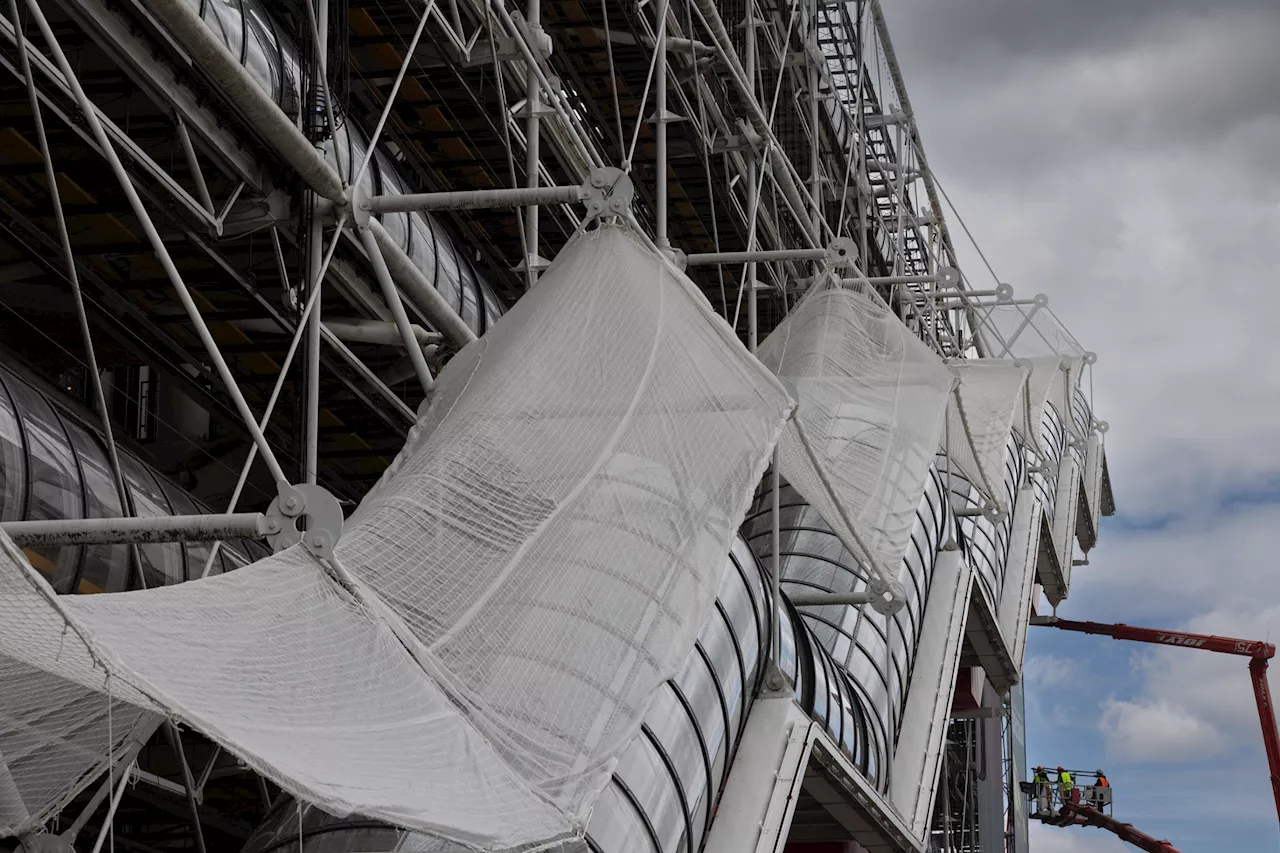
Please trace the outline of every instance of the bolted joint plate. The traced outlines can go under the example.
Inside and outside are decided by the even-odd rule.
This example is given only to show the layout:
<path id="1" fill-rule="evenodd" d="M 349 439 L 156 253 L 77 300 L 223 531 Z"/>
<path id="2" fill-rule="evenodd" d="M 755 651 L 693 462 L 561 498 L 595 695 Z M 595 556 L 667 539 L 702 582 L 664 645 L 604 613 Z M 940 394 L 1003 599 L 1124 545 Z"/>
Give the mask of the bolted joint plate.
<path id="1" fill-rule="evenodd" d="M 341 537 L 344 519 L 340 504 L 328 490 L 313 484 L 292 485 L 280 483 L 278 496 L 273 500 L 265 515 L 271 532 L 266 538 L 275 553 L 301 542 L 306 549 L 316 556 L 325 559 L 332 557 L 333 547 Z M 305 531 L 298 528 L 298 523 L 305 515 L 307 522 Z"/>
<path id="2" fill-rule="evenodd" d="M 858 251 L 856 243 L 851 238 L 836 238 L 830 242 L 827 248 L 828 260 L 834 267 L 840 268 L 849 267 L 857 261 Z"/>
<path id="3" fill-rule="evenodd" d="M 867 583 L 872 594 L 870 604 L 873 610 L 884 615 L 892 615 L 906 605 L 906 590 L 903 584 L 896 580 L 886 580 L 878 577 L 874 577 Z"/>
<path id="4" fill-rule="evenodd" d="M 629 212 L 634 193 L 634 187 L 628 175 L 621 169 L 611 166 L 595 167 L 581 189 L 588 221 L 610 215 L 625 215 Z"/>

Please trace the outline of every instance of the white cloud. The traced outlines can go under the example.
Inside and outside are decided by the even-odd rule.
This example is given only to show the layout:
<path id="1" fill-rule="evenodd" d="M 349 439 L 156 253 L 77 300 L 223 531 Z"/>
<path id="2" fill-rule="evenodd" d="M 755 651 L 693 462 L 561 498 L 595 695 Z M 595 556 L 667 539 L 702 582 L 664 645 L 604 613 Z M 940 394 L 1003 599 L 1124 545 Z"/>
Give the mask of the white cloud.
<path id="1" fill-rule="evenodd" d="M 1137 701 L 1109 700 L 1102 705 L 1098 728 L 1106 738 L 1108 759 L 1171 764 L 1193 762 L 1220 755 L 1226 748 L 1226 738 L 1212 725 L 1181 708 L 1164 701 Z"/>
<path id="2" fill-rule="evenodd" d="M 1068 686 L 1079 683 L 1083 676 L 1083 670 L 1079 662 L 1075 659 L 1049 654 L 1028 656 L 1024 668 L 1024 676 L 1028 683 L 1038 688 L 1048 688 L 1058 686 Z"/>
<path id="3" fill-rule="evenodd" d="M 1280 352 L 1272 344 L 1280 300 L 1272 256 L 1280 226 L 1280 59 L 1270 37 L 1280 25 L 1280 7 L 1272 0 L 1081 2 L 1074 4 L 985 0 L 956 4 L 905 0 L 885 5 L 931 166 L 1003 280 L 1024 296 L 1043 291 L 1072 334 L 1100 356 L 1092 377 L 1098 416 L 1110 422 L 1108 456 L 1120 514 L 1130 520 L 1160 521 L 1157 531 L 1105 525 L 1089 566 L 1076 569 L 1063 616 L 1263 638 L 1280 634 L 1280 573 L 1273 568 L 1280 514 Z M 1101 734 L 1123 792 L 1124 817 L 1188 850 L 1255 849 L 1274 842 L 1275 827 L 1245 659 L 1185 650 L 1126 646 L 1094 658 L 1029 660 L 1028 713 L 1053 719 L 1054 749 L 1101 757 Z M 1128 849 L 1095 830 L 1033 828 L 1037 853 Z M 947 215 L 965 274 L 984 288 L 990 279 L 949 209 Z M 1128 657 L 1131 671 L 1124 687 L 1090 673 Z M 1177 782 L 1174 762 L 1195 762 L 1196 790 Z M 1069 701 L 1075 726 L 1057 721 L 1058 701 Z M 1075 647 L 1053 638 L 1059 657 Z"/>
<path id="4" fill-rule="evenodd" d="M 1278 18 L 1273 10 L 1215 11 L 1193 16 L 1178 12 L 1122 42 L 1051 55 L 1020 55 L 1017 45 L 989 45 L 960 66 L 930 68 L 925 56 L 907 77 L 933 168 L 1000 274 L 1023 295 L 1046 292 L 1056 312 L 1084 345 L 1100 354 L 1094 373 L 1098 414 L 1112 424 L 1108 449 L 1120 511 L 1134 515 L 1188 514 L 1213 505 L 1226 491 L 1280 476 L 1280 446 L 1273 437 L 1280 414 L 1280 355 L 1270 344 L 1273 316 L 1280 308 L 1268 247 L 1280 229 L 1280 103 L 1273 97 L 1280 61 L 1268 38 Z M 987 286 L 986 272 L 951 217 L 963 267 L 974 281 Z"/>
<path id="5" fill-rule="evenodd" d="M 1099 546 L 1090 556 L 1090 566 L 1077 569 L 1073 575 L 1072 597 L 1062 609 L 1062 614 L 1173 628 L 1195 615 L 1191 629 L 1209 628 L 1220 634 L 1262 639 L 1280 634 L 1280 573 L 1274 570 L 1276 531 L 1280 530 L 1280 504 L 1270 503 L 1178 522 L 1158 529 L 1108 535 L 1105 524 Z M 1196 653 L 1176 650 L 1183 657 Z"/>

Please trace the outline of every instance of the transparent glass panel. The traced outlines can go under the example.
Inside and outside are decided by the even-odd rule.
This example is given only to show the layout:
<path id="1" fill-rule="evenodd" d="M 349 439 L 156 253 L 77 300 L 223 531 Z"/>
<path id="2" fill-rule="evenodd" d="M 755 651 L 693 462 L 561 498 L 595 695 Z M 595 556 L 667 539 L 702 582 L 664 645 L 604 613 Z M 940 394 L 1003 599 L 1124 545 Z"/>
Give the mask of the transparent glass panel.
<path id="1" fill-rule="evenodd" d="M 239 0 L 206 0 L 203 17 L 206 24 L 223 43 L 237 60 L 243 62 L 244 54 L 244 23 Z"/>
<path id="2" fill-rule="evenodd" d="M 62 421 L 77 454 L 83 476 L 87 518 L 117 518 L 123 516 L 118 492 L 108 458 L 97 437 L 70 418 L 63 417 Z M 74 591 L 80 593 L 118 592 L 128 589 L 130 584 L 130 547 L 123 545 L 92 545 L 84 547 L 83 565 Z"/>
<path id="3" fill-rule="evenodd" d="M 431 217 L 431 224 L 436 238 L 435 245 L 437 260 L 437 269 L 436 288 L 449 305 L 460 314 L 462 309 L 461 275 L 450 237 L 445 229 Z"/>
<path id="4" fill-rule="evenodd" d="M 410 225 L 408 213 L 384 213 L 379 215 L 379 219 L 385 229 L 399 247 L 408 253 L 410 246 Z M 391 163 L 382 153 L 378 152 L 375 156 L 375 162 L 381 178 L 381 193 L 385 195 L 403 195 L 405 191 L 402 181 Z"/>
<path id="5" fill-rule="evenodd" d="M 79 469 L 67 435 L 51 406 L 41 394 L 22 381 L 11 381 L 8 386 L 15 406 L 24 425 L 28 451 L 27 459 L 30 488 L 26 515 L 28 520 L 78 519 L 83 517 L 83 499 Z M 59 547 L 27 548 L 25 552 L 32 565 L 43 574 L 58 593 L 69 593 L 78 567 L 81 547 Z"/>
<path id="6" fill-rule="evenodd" d="M 684 668 L 676 681 L 692 708 L 704 741 L 713 760 L 713 787 L 717 788 L 723 780 L 722 767 L 722 757 L 725 734 L 725 721 L 714 677 L 701 656 L 695 652 L 690 655 Z"/>
<path id="7" fill-rule="evenodd" d="M 646 718 L 651 731 L 661 744 L 672 763 L 691 810 L 706 788 L 706 772 L 701 748 L 687 713 L 669 686 L 664 685 L 655 695 L 654 702 Z M 693 828 L 696 837 L 700 837 L 702 830 L 695 812 Z"/>
<path id="8" fill-rule="evenodd" d="M 731 739 L 736 733 L 736 718 L 742 702 L 742 679 L 738 660 L 728 628 L 718 609 L 713 609 L 703 626 L 699 639 L 713 666 L 724 696 L 725 705 L 729 712 L 733 729 L 730 733 Z"/>
<path id="9" fill-rule="evenodd" d="M 605 788 L 597 801 L 586 833 L 603 853 L 659 853 L 654 850 L 647 830 L 630 802 L 612 783 Z"/>
<path id="10" fill-rule="evenodd" d="M 170 483 L 164 477 L 156 477 L 158 482 L 173 509 L 174 515 L 206 514 L 208 509 L 198 505 L 185 491 Z M 192 580 L 200 577 L 212 547 L 212 542 L 183 543 L 186 556 L 187 580 Z M 214 573 L 211 567 L 210 574 Z"/>
<path id="11" fill-rule="evenodd" d="M 5 371 L 0 371 L 0 521 L 10 521 L 21 520 L 25 510 L 26 488 L 26 454 L 17 413 L 6 386 L 14 381 Z"/>
<path id="12" fill-rule="evenodd" d="M 480 290 L 484 308 L 484 327 L 485 331 L 492 329 L 503 313 L 500 302 L 487 282 L 482 280 Z"/>
<path id="13" fill-rule="evenodd" d="M 615 769 L 615 775 L 623 781 L 645 813 L 658 836 L 663 853 L 674 853 L 683 835 L 684 825 L 684 813 L 671 775 L 648 739 L 641 733 L 631 743 L 620 759 Z"/>
<path id="14" fill-rule="evenodd" d="M 246 50 L 244 64 L 246 71 L 271 98 L 279 104 L 282 96 L 279 72 L 279 51 L 274 29 L 267 15 L 262 0 L 244 0 L 247 15 L 246 38 Z"/>
<path id="15" fill-rule="evenodd" d="M 426 277 L 429 282 L 435 282 L 437 274 L 436 263 L 435 235 L 427 218 L 422 213 L 412 213 L 409 220 L 412 233 L 409 254 L 415 265 Z M 446 301 L 450 301 L 450 297 L 446 296 Z"/>
<path id="16" fill-rule="evenodd" d="M 473 330 L 479 333 L 482 329 L 480 319 L 480 308 L 478 290 L 478 282 L 470 260 L 465 256 L 463 247 L 455 247 L 460 278 L 460 287 L 462 298 L 462 304 L 460 314 L 465 323 Z"/>
<path id="17" fill-rule="evenodd" d="M 146 467 L 130 454 L 121 452 L 120 457 L 124 478 L 136 516 L 150 518 L 168 516 L 174 514 L 163 492 Z M 143 574 L 148 588 L 182 582 L 185 578 L 185 561 L 182 546 L 177 543 L 140 545 L 137 549 L 143 565 Z"/>

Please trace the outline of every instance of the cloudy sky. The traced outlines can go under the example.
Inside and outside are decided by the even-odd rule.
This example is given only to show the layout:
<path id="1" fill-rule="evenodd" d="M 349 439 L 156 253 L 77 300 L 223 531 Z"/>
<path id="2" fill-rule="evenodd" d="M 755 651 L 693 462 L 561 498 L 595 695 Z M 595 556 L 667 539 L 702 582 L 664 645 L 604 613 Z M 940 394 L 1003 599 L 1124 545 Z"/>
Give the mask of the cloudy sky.
<path id="1" fill-rule="evenodd" d="M 1065 616 L 1277 639 L 1280 631 L 1280 355 L 1272 329 L 1280 309 L 1280 3 L 1275 0 L 885 0 L 886 10 L 931 165 L 1000 276 L 1025 297 L 1042 291 L 1077 338 L 1100 356 L 1093 376 L 1097 416 L 1109 421 L 1108 454 L 1119 509 L 1059 612 Z M 1280 843 L 1245 660 L 1178 650 L 1162 650 L 1034 628 L 1027 667 L 1030 761 L 1106 769 L 1116 787 L 1116 814 L 1185 851 L 1278 850 Z M 1037 832 L 1036 853 L 1130 850 L 1094 829 Z M 964 266 L 976 284 L 990 281 L 970 250 Z"/>

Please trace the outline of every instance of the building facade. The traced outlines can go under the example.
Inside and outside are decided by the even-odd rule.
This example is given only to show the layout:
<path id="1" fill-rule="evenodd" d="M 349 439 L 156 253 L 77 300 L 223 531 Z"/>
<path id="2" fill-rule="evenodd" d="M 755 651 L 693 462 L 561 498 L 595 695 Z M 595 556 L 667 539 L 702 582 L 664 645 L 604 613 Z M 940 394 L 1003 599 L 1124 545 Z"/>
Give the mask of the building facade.
<path id="1" fill-rule="evenodd" d="M 500 323 L 572 237 L 626 188 L 625 211 L 753 352 L 821 275 L 842 267 L 943 360 L 1054 360 L 1052 385 L 1032 424 L 1006 434 L 999 483 L 976 482 L 949 434 L 932 459 L 901 566 L 892 567 L 906 594 L 897 611 L 818 597 L 870 589 L 874 569 L 792 485 L 765 475 L 725 562 L 716 597 L 678 674 L 661 684 L 573 847 L 606 853 L 1026 850 L 1021 664 L 1030 615 L 1067 597 L 1073 568 L 1097 541 L 1099 517 L 1113 512 L 1100 423 L 1079 380 L 1093 359 L 1049 313 L 1046 301 L 964 278 L 878 0 L 832 3 L 687 0 L 628 3 L 377 0 L 18 0 L 0 11 L 1 96 L 10 116 L 0 151 L 0 522 L 154 518 L 265 509 L 280 482 L 321 485 L 350 512 L 403 447 L 445 364 Z M 45 706 L 30 705 L 0 725 L 0 848 L 86 849 L 110 827 L 115 844 L 139 850 L 356 851 L 457 849 L 438 839 L 357 814 L 337 817 L 295 798 L 199 731 L 158 722 L 107 775 L 29 779 L 61 744 L 29 734 Z M 260 538 L 26 546 L 25 557 L 60 596 L 152 589 L 234 571 L 270 552 Z M 4 685 L 22 684 L 20 667 L 0 661 Z M 97 713 L 66 725 L 81 732 L 104 723 Z"/>

